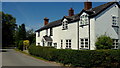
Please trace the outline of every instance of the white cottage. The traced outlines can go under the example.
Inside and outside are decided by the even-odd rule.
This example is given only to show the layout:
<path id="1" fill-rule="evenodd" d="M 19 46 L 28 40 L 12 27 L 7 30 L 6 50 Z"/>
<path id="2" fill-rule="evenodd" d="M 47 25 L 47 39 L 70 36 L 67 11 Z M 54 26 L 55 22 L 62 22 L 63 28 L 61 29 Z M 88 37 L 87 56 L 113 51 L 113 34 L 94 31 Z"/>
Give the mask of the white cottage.
<path id="1" fill-rule="evenodd" d="M 85 6 L 83 10 L 79 13 L 74 15 L 74 11 L 71 7 L 69 11 L 69 16 L 64 16 L 62 19 L 48 23 L 49 21 L 49 19 L 48 18 L 44 18 L 44 26 L 37 30 L 36 33 L 36 45 L 39 46 L 53 46 L 57 48 L 58 49 L 74 49 L 78 50 L 83 49 L 88 49 L 92 50 L 96 49 L 95 44 L 97 37 L 102 36 L 100 35 L 105 35 L 110 36 L 113 40 L 114 42 L 113 47 L 114 45 L 114 49 L 118 49 L 120 45 L 119 43 L 120 35 L 120 28 L 119 30 L 120 24 L 120 6 L 118 2 L 109 2 L 105 4 L 98 6 L 94 8 L 92 8 L 92 2 L 85 2 L 84 5 Z"/>

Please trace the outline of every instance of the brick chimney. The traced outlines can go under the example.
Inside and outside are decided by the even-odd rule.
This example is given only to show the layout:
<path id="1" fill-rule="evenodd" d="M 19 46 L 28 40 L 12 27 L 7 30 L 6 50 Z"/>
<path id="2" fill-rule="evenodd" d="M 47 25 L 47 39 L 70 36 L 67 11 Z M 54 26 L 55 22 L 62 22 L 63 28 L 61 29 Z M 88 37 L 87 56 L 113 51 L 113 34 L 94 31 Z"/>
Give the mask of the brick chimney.
<path id="1" fill-rule="evenodd" d="M 74 11 L 71 7 L 69 10 L 69 16 L 73 16 L 74 15 Z"/>
<path id="2" fill-rule="evenodd" d="M 44 25 L 47 25 L 49 21 L 49 20 L 46 16 L 44 19 Z"/>
<path id="3" fill-rule="evenodd" d="M 87 10 L 92 8 L 92 2 L 91 2 L 87 0 L 87 2 L 84 2 L 84 10 Z"/>

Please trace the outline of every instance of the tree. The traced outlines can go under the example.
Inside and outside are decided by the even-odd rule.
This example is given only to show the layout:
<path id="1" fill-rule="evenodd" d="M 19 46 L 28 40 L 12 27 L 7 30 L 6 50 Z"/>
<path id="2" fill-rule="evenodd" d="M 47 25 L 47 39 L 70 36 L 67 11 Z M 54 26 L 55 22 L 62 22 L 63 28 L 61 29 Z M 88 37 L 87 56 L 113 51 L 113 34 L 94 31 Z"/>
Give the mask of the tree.
<path id="1" fill-rule="evenodd" d="M 105 35 L 101 35 L 103 36 L 98 37 L 96 42 L 95 45 L 97 49 L 111 49 L 113 46 L 112 47 L 113 43 L 113 42 L 111 38 Z"/>
<path id="2" fill-rule="evenodd" d="M 2 43 L 3 47 L 7 47 L 13 45 L 14 45 L 15 37 L 14 39 L 15 35 L 15 29 L 17 25 L 16 24 L 16 18 L 15 18 L 11 15 L 10 14 L 6 14 L 2 12 Z"/>
<path id="3" fill-rule="evenodd" d="M 19 27 L 19 39 L 22 40 L 26 40 L 26 33 L 25 24 L 21 24 Z"/>
<path id="4" fill-rule="evenodd" d="M 31 41 L 30 42 L 30 44 L 35 43 L 35 34 L 33 30 L 34 29 L 31 29 L 27 31 L 26 34 L 27 40 Z"/>
<path id="5" fill-rule="evenodd" d="M 20 26 L 19 24 L 19 28 L 18 26 L 15 33 L 16 34 L 15 37 L 16 42 L 15 40 L 15 42 L 18 49 L 23 50 L 23 44 L 22 44 L 24 39 L 25 41 L 26 39 L 26 33 L 25 24 L 21 24 Z"/>

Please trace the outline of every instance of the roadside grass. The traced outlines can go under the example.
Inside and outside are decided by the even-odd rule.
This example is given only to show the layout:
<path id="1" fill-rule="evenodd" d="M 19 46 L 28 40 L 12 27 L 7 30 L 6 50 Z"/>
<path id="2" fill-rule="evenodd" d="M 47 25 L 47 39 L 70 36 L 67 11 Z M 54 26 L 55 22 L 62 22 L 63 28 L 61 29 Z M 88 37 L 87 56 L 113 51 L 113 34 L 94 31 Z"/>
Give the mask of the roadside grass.
<path id="1" fill-rule="evenodd" d="M 16 51 L 24 54 L 32 57 L 43 61 L 49 62 L 56 63 L 62 66 L 63 66 L 63 64 L 56 62 L 51 61 L 44 59 L 43 58 L 32 55 L 30 55 L 30 54 L 20 50 L 16 48 L 14 50 Z"/>
<path id="2" fill-rule="evenodd" d="M 27 55 L 30 56 L 34 57 L 34 58 L 46 61 L 47 61 L 49 60 L 43 59 L 44 58 L 34 56 L 27 53 L 18 49 L 14 49 L 14 50 Z"/>

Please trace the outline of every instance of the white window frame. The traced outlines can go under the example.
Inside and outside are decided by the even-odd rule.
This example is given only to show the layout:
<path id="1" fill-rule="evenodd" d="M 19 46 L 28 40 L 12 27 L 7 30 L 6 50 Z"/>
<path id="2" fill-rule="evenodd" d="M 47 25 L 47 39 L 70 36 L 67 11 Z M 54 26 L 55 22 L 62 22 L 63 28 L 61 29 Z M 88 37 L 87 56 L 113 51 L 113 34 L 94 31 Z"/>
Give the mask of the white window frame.
<path id="1" fill-rule="evenodd" d="M 62 29 L 64 30 L 68 29 L 68 22 L 67 21 L 63 21 L 62 24 Z"/>
<path id="2" fill-rule="evenodd" d="M 89 20 L 88 22 L 89 18 L 88 20 L 88 14 L 84 14 L 80 16 L 80 25 L 88 25 L 89 23 L 88 24 Z"/>
<path id="3" fill-rule="evenodd" d="M 112 26 L 118 26 L 118 17 L 114 15 L 112 15 Z"/>
<path id="4" fill-rule="evenodd" d="M 80 49 L 89 49 L 89 39 L 87 38 L 80 38 Z M 87 42 L 87 46 L 86 44 Z"/>
<path id="5" fill-rule="evenodd" d="M 113 48 L 111 49 L 118 49 L 119 40 L 117 39 L 113 39 Z"/>
<path id="6" fill-rule="evenodd" d="M 61 39 L 60 43 L 61 41 L 61 50 L 63 47 L 63 40 Z"/>
<path id="7" fill-rule="evenodd" d="M 66 39 L 66 49 L 71 49 L 71 46 L 72 42 L 71 44 L 72 40 L 70 39 Z"/>

